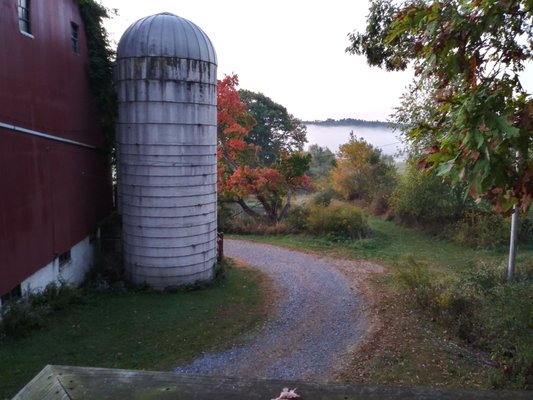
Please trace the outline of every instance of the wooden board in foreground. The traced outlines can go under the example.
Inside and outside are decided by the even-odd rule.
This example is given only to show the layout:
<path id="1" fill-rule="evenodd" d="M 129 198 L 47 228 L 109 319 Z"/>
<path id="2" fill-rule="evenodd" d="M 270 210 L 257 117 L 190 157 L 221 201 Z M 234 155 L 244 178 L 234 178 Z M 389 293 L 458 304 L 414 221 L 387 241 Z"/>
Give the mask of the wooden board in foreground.
<path id="1" fill-rule="evenodd" d="M 451 390 L 360 385 L 271 380 L 253 380 L 234 378 L 180 374 L 169 372 L 158 372 L 58 366 L 48 365 L 12 399 L 14 400 L 57 400 L 61 399 L 80 400 L 96 399 L 101 400 L 137 399 L 141 400 L 200 400 L 215 399 L 228 400 L 232 399 L 267 400 L 277 398 L 284 387 L 296 388 L 302 400 L 362 400 L 445 399 L 456 400 L 469 399 L 520 400 L 533 398 L 533 392 L 505 391 Z"/>

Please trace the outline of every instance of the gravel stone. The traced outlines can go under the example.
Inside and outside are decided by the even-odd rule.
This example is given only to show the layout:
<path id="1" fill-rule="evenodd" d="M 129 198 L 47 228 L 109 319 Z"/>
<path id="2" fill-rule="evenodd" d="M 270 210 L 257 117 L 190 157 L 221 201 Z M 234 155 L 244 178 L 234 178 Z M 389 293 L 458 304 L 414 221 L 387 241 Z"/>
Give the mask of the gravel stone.
<path id="1" fill-rule="evenodd" d="M 339 261 L 269 245 L 226 239 L 224 243 L 225 255 L 239 260 L 269 275 L 277 291 L 271 298 L 274 302 L 273 313 L 267 321 L 245 337 L 242 345 L 221 353 L 207 353 L 186 366 L 177 366 L 176 372 L 185 373 L 206 374 L 252 378 L 308 380 L 325 382 L 334 380 L 337 374 L 344 365 L 344 360 L 364 336 L 368 324 L 363 311 L 363 302 L 352 282 L 334 266 Z"/>

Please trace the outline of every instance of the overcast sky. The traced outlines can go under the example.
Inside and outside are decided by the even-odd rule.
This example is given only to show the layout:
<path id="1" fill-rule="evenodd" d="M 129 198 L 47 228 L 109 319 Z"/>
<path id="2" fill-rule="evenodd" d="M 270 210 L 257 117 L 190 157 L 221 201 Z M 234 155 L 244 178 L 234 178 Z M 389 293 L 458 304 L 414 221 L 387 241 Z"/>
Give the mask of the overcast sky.
<path id="1" fill-rule="evenodd" d="M 239 76 L 241 88 L 263 93 L 287 108 L 290 113 L 303 120 L 353 118 L 372 120 L 387 120 L 399 102 L 399 98 L 412 78 L 412 72 L 389 72 L 367 66 L 364 57 L 346 54 L 345 49 L 349 44 L 347 35 L 354 30 L 364 30 L 369 0 L 271 0 L 267 1 L 233 0 L 100 0 L 106 7 L 118 10 L 118 16 L 108 21 L 106 26 L 114 41 L 118 42 L 123 32 L 134 22 L 143 17 L 162 12 L 170 12 L 194 22 L 210 37 L 218 56 L 218 78 L 223 78 L 225 74 L 235 73 Z M 533 91 L 533 66 L 523 74 L 522 82 L 529 92 Z"/>
<path id="2" fill-rule="evenodd" d="M 305 1 L 285 0 L 256 1 L 244 0 L 100 0 L 106 7 L 118 10 L 118 16 L 107 22 L 106 28 L 117 43 L 127 27 L 140 18 L 160 12 L 170 12 L 194 22 L 209 36 L 217 52 L 219 80 L 226 74 L 236 73 L 239 77 L 241 88 L 263 93 L 287 108 L 290 113 L 303 120 L 351 118 L 386 120 L 398 103 L 398 99 L 411 78 L 409 73 L 392 73 L 368 67 L 364 58 L 346 54 L 345 49 L 349 44 L 347 34 L 355 29 L 364 30 L 365 17 L 368 13 L 368 0 L 309 0 Z"/>

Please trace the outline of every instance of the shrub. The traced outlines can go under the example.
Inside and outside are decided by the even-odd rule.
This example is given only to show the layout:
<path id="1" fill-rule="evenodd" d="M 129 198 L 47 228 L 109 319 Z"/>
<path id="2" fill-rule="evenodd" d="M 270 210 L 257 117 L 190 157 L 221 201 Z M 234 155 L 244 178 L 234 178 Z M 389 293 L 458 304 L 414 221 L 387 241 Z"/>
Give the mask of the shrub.
<path id="1" fill-rule="evenodd" d="M 485 295 L 492 291 L 499 286 L 505 283 L 506 277 L 506 270 L 502 265 L 489 264 L 482 262 L 464 271 L 460 281 L 461 286 L 466 289 L 472 290 L 481 295 Z"/>
<path id="2" fill-rule="evenodd" d="M 236 213 L 234 209 L 232 208 L 230 204 L 219 201 L 217 207 L 217 224 L 218 230 L 224 232 L 228 232 L 231 230 L 232 222 L 234 219 Z"/>
<path id="3" fill-rule="evenodd" d="M 434 274 L 430 272 L 428 264 L 419 262 L 418 263 L 410 253 L 399 264 L 396 274 L 396 278 L 407 292 L 413 302 L 419 307 L 430 310 L 433 309 L 437 298 L 437 288 L 434 283 L 435 282 L 435 278 Z"/>
<path id="4" fill-rule="evenodd" d="M 326 147 L 322 147 L 316 144 L 314 144 L 309 146 L 308 152 L 311 156 L 311 161 L 309 169 L 308 174 L 315 182 L 322 179 L 326 179 L 329 175 L 330 170 L 336 166 L 335 154 L 330 150 Z"/>
<path id="5" fill-rule="evenodd" d="M 299 233 L 307 231 L 307 220 L 309 216 L 310 212 L 309 208 L 304 205 L 296 205 L 291 208 L 287 217 L 286 222 L 289 231 L 295 233 Z"/>
<path id="6" fill-rule="evenodd" d="M 60 310 L 71 304 L 76 304 L 81 302 L 83 298 L 81 290 L 62 281 L 58 285 L 54 282 L 47 285 L 43 291 L 35 293 L 33 292 L 28 295 L 28 300 L 34 308 L 44 307 L 48 307 L 52 310 Z"/>
<path id="7" fill-rule="evenodd" d="M 453 334 L 469 343 L 479 342 L 479 338 L 483 328 L 480 313 L 483 307 L 483 299 L 474 291 L 456 284 L 442 285 L 439 291 L 436 306 L 434 310 L 435 318 Z"/>
<path id="8" fill-rule="evenodd" d="M 309 208 L 309 214 L 307 218 L 307 229 L 309 233 L 327 235 L 336 240 L 359 239 L 366 237 L 371 232 L 365 215 L 362 210 L 350 204 L 338 202 L 332 202 L 329 206 L 317 205 L 311 205 Z"/>
<path id="9" fill-rule="evenodd" d="M 499 373 L 514 386 L 520 388 L 533 388 L 533 285 L 528 281 L 501 284 L 489 299 L 489 303 L 485 310 L 487 325 L 490 334 L 492 359 L 499 364 Z"/>
<path id="10" fill-rule="evenodd" d="M 312 199 L 312 203 L 316 205 L 329 206 L 335 197 L 337 195 L 331 186 L 327 186 L 317 191 L 319 192 L 316 192 Z"/>
<path id="11" fill-rule="evenodd" d="M 519 239 L 520 241 L 525 242 L 529 242 L 533 241 L 533 217 L 531 216 L 531 212 L 530 210 L 530 215 L 523 218 L 520 224 Z"/>
<path id="12" fill-rule="evenodd" d="M 453 189 L 445 183 L 443 183 L 441 178 L 433 174 L 429 174 L 419 168 L 417 164 L 410 162 L 407 166 L 406 172 L 401 178 L 391 197 L 390 202 L 393 214 L 403 223 L 409 225 L 419 225 L 425 227 L 436 225 L 440 226 L 444 223 L 458 220 L 462 215 L 465 204 L 462 198 L 462 191 L 459 189 Z"/>
<path id="13" fill-rule="evenodd" d="M 468 290 L 450 279 L 446 280 L 432 272 L 427 264 L 416 261 L 412 256 L 408 256 L 399 266 L 396 278 L 407 291 L 408 295 L 415 305 L 446 327 L 450 331 L 460 338 L 472 342 L 475 337 L 474 331 L 479 325 L 477 321 L 476 311 L 480 304 L 474 290 Z"/>
<path id="14" fill-rule="evenodd" d="M 2 319 L 0 322 L 0 329 L 5 335 L 13 337 L 26 337 L 31 331 L 39 329 L 44 326 L 44 316 L 49 313 L 49 308 L 44 306 L 34 307 L 28 299 L 24 298 L 7 305 L 2 308 Z"/>
<path id="15" fill-rule="evenodd" d="M 79 303 L 83 301 L 83 292 L 79 289 L 62 282 L 58 284 L 52 282 L 46 286 L 43 291 L 30 293 L 29 295 L 18 300 L 8 303 L 2 310 L 2 318 L 0 322 L 0 328 L 6 335 L 14 337 L 26 337 L 31 331 L 45 327 L 45 317 L 54 311 L 60 310 L 71 304 Z"/>
<path id="16" fill-rule="evenodd" d="M 443 279 L 430 271 L 428 265 L 415 261 L 412 256 L 407 258 L 399 265 L 396 277 L 415 305 L 457 337 L 481 349 L 489 352 L 499 367 L 499 371 L 492 379 L 494 386 L 501 387 L 531 388 L 533 384 L 533 311 L 533 285 L 528 267 L 522 279 L 511 283 L 505 282 L 505 269 L 500 266 L 481 264 L 465 272 L 457 279 Z"/>
<path id="17" fill-rule="evenodd" d="M 503 218 L 497 214 L 474 211 L 469 211 L 464 218 L 455 223 L 448 228 L 448 236 L 454 241 L 460 244 L 475 248 L 485 248 L 501 246 L 509 242 L 510 224 L 509 220 Z"/>
<path id="18" fill-rule="evenodd" d="M 218 230 L 227 233 L 239 233 L 243 234 L 256 232 L 259 224 L 256 220 L 244 212 L 236 203 L 230 202 L 220 202 L 219 200 L 217 218 L 218 216 Z M 257 204 L 249 202 L 249 206 L 255 209 Z"/>
<path id="19" fill-rule="evenodd" d="M 384 208 L 388 208 L 388 200 L 397 182 L 397 172 L 393 158 L 382 154 L 381 150 L 374 147 L 363 139 L 355 136 L 352 131 L 349 141 L 339 147 L 337 166 L 331 170 L 331 181 L 334 189 L 346 200 L 355 200 L 360 201 L 366 206 L 374 204 L 374 209 L 382 213 Z"/>

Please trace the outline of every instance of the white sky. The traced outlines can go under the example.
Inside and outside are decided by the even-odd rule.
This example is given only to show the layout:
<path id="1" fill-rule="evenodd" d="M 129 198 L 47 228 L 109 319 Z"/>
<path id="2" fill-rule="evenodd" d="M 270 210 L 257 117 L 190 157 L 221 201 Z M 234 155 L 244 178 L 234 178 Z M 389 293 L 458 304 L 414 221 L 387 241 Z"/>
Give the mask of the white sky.
<path id="1" fill-rule="evenodd" d="M 236 73 L 239 77 L 241 88 L 263 93 L 278 103 L 286 107 L 290 113 L 303 120 L 351 118 L 387 120 L 399 103 L 399 98 L 412 78 L 412 72 L 389 72 L 367 65 L 364 57 L 346 54 L 345 49 L 349 44 L 347 34 L 355 30 L 362 31 L 365 27 L 365 18 L 368 13 L 369 0 L 272 0 L 266 1 L 234 0 L 100 0 L 105 7 L 118 10 L 118 16 L 107 22 L 106 28 L 116 43 L 129 25 L 141 18 L 161 12 L 170 12 L 194 22 L 210 37 L 218 56 L 218 76 L 220 80 L 226 74 Z M 533 89 L 533 65 L 522 74 L 522 83 L 530 93 Z"/>
<path id="2" fill-rule="evenodd" d="M 363 30 L 369 2 L 365 0 L 271 0 L 267 1 L 225 0 L 100 0 L 105 7 L 118 10 L 118 16 L 107 22 L 106 27 L 113 40 L 117 43 L 127 27 L 140 18 L 160 12 L 170 12 L 194 22 L 210 37 L 218 56 L 218 76 L 220 80 L 226 74 L 236 73 L 239 77 L 241 88 L 263 93 L 278 103 L 286 107 L 290 113 L 303 120 L 351 118 L 386 120 L 398 104 L 400 96 L 411 79 L 410 73 L 391 73 L 367 66 L 364 57 L 346 54 L 345 49 L 349 44 L 347 34 L 355 29 Z"/>

